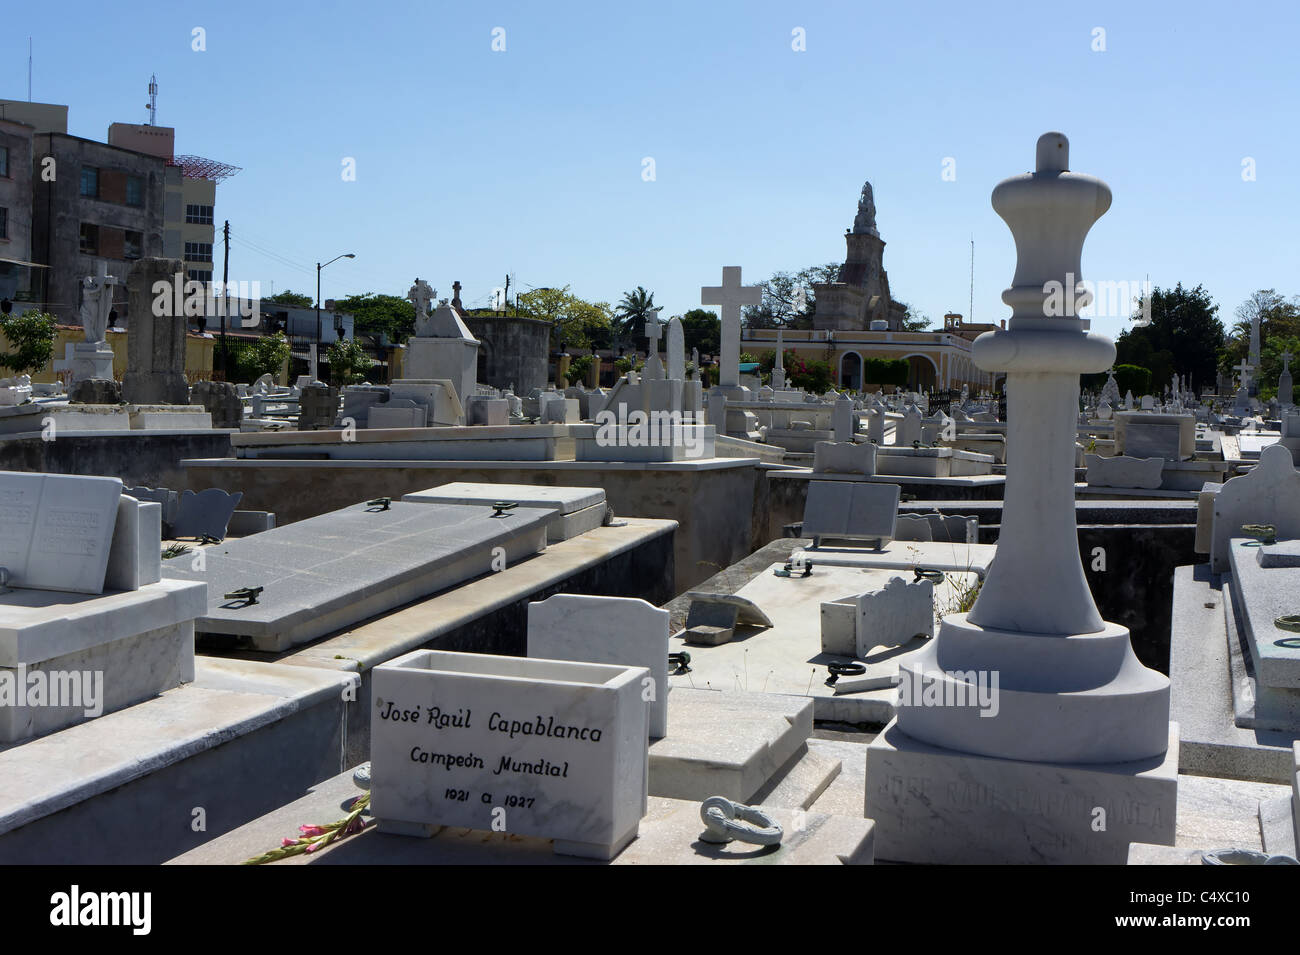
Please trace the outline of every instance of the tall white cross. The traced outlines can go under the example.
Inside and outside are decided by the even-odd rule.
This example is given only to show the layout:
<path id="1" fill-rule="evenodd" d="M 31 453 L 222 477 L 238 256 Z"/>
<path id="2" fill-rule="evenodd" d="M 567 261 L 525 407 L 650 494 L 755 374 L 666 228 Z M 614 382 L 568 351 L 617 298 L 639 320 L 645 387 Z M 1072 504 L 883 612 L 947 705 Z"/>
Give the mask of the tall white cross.
<path id="1" fill-rule="evenodd" d="M 1244 357 L 1238 365 L 1233 368 L 1240 373 L 1240 387 L 1248 387 L 1248 373 L 1253 370 L 1253 367 Z"/>
<path id="2" fill-rule="evenodd" d="M 723 266 L 722 285 L 718 287 L 701 287 L 701 305 L 721 305 L 721 333 L 718 386 L 725 388 L 739 387 L 739 370 L 741 306 L 762 304 L 762 286 L 745 287 L 741 285 L 741 266 Z"/>
<path id="3" fill-rule="evenodd" d="M 651 311 L 647 316 L 644 328 L 648 345 L 644 377 L 651 380 L 657 380 L 665 377 L 663 365 L 659 353 L 659 342 L 662 334 L 663 324 L 658 317 L 663 308 L 658 308 Z"/>

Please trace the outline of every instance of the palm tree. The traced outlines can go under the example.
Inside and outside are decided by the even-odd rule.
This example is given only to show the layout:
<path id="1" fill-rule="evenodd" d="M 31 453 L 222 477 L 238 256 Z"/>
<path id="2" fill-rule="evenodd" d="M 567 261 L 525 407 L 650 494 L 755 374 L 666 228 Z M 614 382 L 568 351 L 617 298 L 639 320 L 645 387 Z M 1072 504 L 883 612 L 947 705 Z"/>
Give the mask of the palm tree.
<path id="1" fill-rule="evenodd" d="M 653 295 L 639 285 L 634 291 L 625 293 L 616 310 L 614 317 L 621 337 L 630 339 L 633 348 L 639 348 L 645 337 L 645 325 L 647 318 L 655 309 Z"/>

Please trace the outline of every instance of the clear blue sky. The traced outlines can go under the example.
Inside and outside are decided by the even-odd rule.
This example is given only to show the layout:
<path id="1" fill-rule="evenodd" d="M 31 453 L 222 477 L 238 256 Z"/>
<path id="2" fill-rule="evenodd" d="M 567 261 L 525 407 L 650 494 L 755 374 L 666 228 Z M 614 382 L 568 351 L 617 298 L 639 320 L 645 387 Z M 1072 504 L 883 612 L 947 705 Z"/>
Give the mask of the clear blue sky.
<path id="1" fill-rule="evenodd" d="M 970 239 L 976 243 L 974 318 L 987 321 L 1009 315 L 999 298 L 1015 267 L 1011 236 L 988 202 L 998 180 L 1030 169 L 1037 135 L 1058 128 L 1072 139 L 1072 168 L 1106 179 L 1116 200 L 1084 246 L 1084 278 L 1206 285 L 1225 318 L 1255 288 L 1300 293 L 1297 3 L 673 3 L 233 3 L 218 5 L 28 4 L 7 14 L 0 96 L 26 98 L 27 35 L 35 44 L 34 100 L 68 104 L 70 133 L 103 140 L 112 121 L 144 122 L 149 74 L 159 76 L 159 124 L 177 127 L 177 149 L 244 167 L 218 189 L 217 217 L 232 222 L 231 276 L 312 292 L 315 261 L 356 252 L 325 271 L 325 298 L 369 290 L 403 294 L 417 275 L 447 294 L 459 278 L 467 304 L 483 304 L 508 270 L 522 287 L 570 285 L 583 298 L 611 301 L 643 284 L 672 315 L 699 305 L 699 286 L 718 284 L 721 265 L 742 264 L 746 281 L 841 258 L 863 179 L 873 182 L 892 293 L 938 320 L 945 310 L 968 311 Z M 356 158 L 356 182 L 341 179 L 343 158 Z M 191 50 L 194 27 L 206 29 L 206 52 Z M 491 50 L 494 27 L 505 28 L 506 51 Z M 793 29 L 806 30 L 806 52 L 792 51 Z M 1115 335 L 1125 323 L 1100 319 L 1093 328 Z M 656 180 L 642 180 L 642 158 L 654 157 Z M 1105 28 L 1105 52 L 1092 51 L 1094 27 Z M 941 179 L 944 157 L 955 159 L 956 181 Z M 1242 181 L 1245 157 L 1256 161 L 1256 181 Z"/>

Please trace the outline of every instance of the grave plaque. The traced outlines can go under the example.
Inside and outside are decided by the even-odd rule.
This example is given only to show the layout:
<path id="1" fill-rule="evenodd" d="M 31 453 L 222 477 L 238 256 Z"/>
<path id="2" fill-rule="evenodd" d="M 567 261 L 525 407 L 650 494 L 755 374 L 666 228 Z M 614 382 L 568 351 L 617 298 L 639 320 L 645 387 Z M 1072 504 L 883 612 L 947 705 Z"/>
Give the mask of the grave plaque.
<path id="1" fill-rule="evenodd" d="M 899 484 L 810 481 L 805 506 L 802 535 L 816 539 L 823 537 L 841 539 L 874 539 L 879 544 L 894 537 L 900 490 Z"/>
<path id="2" fill-rule="evenodd" d="M 430 836 L 438 826 L 455 826 L 555 839 L 555 852 L 610 860 L 635 837 L 646 809 L 648 773 L 647 706 L 641 695 L 649 670 L 637 667 L 419 650 L 373 669 L 371 807 L 382 832 Z"/>
<path id="3" fill-rule="evenodd" d="M 1150 458 L 1157 457 L 1167 460 L 1176 461 L 1180 459 L 1179 428 L 1178 424 L 1149 424 L 1131 418 L 1127 425 L 1124 453 L 1127 457 L 1140 458 Z"/>
<path id="4" fill-rule="evenodd" d="M 13 587 L 95 594 L 102 592 L 122 487 L 121 481 L 114 478 L 8 472 L 0 472 L 0 566 L 9 572 L 9 586 Z"/>

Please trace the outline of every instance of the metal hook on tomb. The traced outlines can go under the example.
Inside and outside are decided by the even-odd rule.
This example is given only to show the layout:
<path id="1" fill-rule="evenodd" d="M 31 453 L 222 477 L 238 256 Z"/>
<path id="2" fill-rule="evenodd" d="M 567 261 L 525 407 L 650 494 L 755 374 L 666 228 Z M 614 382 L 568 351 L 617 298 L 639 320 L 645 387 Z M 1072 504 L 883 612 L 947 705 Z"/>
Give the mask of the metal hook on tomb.
<path id="1" fill-rule="evenodd" d="M 506 502 L 495 502 L 491 505 L 494 511 L 492 518 L 499 518 L 507 516 L 505 512 L 518 506 L 518 502 Z"/>
<path id="2" fill-rule="evenodd" d="M 389 510 L 391 506 L 391 497 L 379 497 L 365 502 L 367 509 L 372 512 L 385 511 Z"/>
<path id="3" fill-rule="evenodd" d="M 691 657 L 689 652 L 683 651 L 669 652 L 668 659 L 670 668 L 676 668 L 671 670 L 671 675 L 680 675 L 692 672 L 690 665 Z"/>
<path id="4" fill-rule="evenodd" d="M 914 583 L 923 580 L 928 580 L 936 584 L 942 583 L 946 577 L 941 570 L 924 568 L 918 566 L 914 570 Z"/>
<path id="5" fill-rule="evenodd" d="M 833 687 L 837 684 L 840 676 L 858 676 L 866 674 L 866 668 L 864 664 L 860 663 L 837 664 L 833 663 L 826 666 L 830 675 L 825 682 L 826 686 Z"/>
<path id="6" fill-rule="evenodd" d="M 233 607 L 228 607 L 224 609 L 236 609 L 258 603 L 258 597 L 262 592 L 264 588 L 260 585 L 255 587 L 242 587 L 224 594 L 224 599 L 243 602 Z"/>

